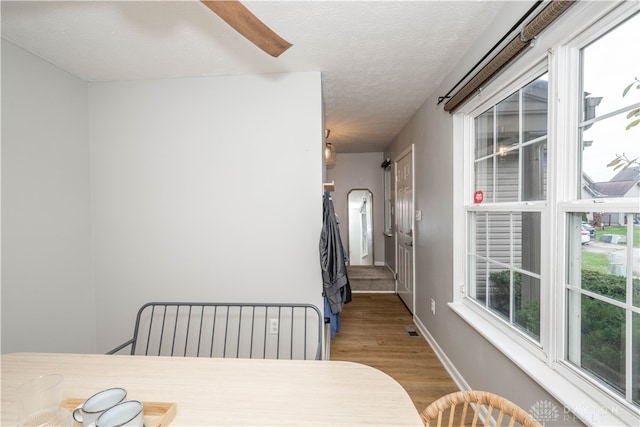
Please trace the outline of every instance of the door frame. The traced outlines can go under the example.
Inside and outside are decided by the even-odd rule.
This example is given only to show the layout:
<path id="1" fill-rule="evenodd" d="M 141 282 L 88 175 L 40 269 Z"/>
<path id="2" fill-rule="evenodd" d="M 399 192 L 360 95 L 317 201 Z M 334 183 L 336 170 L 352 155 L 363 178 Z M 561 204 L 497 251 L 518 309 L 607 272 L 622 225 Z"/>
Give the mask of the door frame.
<path id="1" fill-rule="evenodd" d="M 412 193 L 411 202 L 413 211 L 411 215 L 411 228 L 413 232 L 412 267 L 411 272 L 412 278 L 411 307 L 408 307 L 413 317 L 415 312 L 415 290 L 416 268 L 416 246 L 415 242 L 417 237 L 415 227 L 415 168 L 414 144 L 412 143 L 396 157 L 401 159 L 409 155 L 411 156 L 411 163 L 412 173 L 411 179 Z M 395 289 L 396 295 L 399 295 L 398 288 L 398 272 L 399 268 L 398 239 L 398 215 L 397 206 L 398 184 L 398 160 L 394 161 L 395 180 L 394 184 L 395 198 L 394 209 L 396 213 L 394 227 L 394 234 L 395 248 L 394 246 L 396 269 L 396 274 Z"/>

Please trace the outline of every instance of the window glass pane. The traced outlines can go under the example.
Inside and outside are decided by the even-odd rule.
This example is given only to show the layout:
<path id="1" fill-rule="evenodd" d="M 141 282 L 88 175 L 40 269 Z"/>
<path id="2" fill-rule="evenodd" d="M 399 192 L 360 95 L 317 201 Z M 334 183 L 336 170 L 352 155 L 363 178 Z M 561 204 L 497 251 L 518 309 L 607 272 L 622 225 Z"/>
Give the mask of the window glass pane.
<path id="1" fill-rule="evenodd" d="M 472 218 L 473 222 L 471 226 L 473 231 L 474 237 L 470 243 L 470 252 L 484 257 L 488 257 L 488 242 L 489 240 L 487 234 L 487 212 L 479 212 L 474 214 Z"/>
<path id="2" fill-rule="evenodd" d="M 546 73 L 475 118 L 475 150 L 474 165 L 475 191 L 484 191 L 484 203 L 545 200 L 546 196 L 547 104 L 548 83 Z"/>
<path id="3" fill-rule="evenodd" d="M 514 273 L 514 295 L 515 293 L 514 306 L 515 314 L 514 323 L 520 327 L 525 332 L 537 340 L 540 338 L 540 280 L 525 274 Z"/>
<path id="4" fill-rule="evenodd" d="M 511 252 L 510 217 L 510 213 L 495 212 L 491 212 L 487 213 L 488 219 L 488 233 L 489 243 L 488 252 L 489 256 L 492 260 L 500 262 L 510 266 L 511 261 L 510 256 Z"/>
<path id="5" fill-rule="evenodd" d="M 584 252 L 583 257 L 582 287 L 587 290 L 619 301 L 624 303 L 626 296 L 626 277 L 609 274 L 600 274 L 589 269 L 588 258 Z"/>
<path id="6" fill-rule="evenodd" d="M 498 202 L 518 201 L 519 169 L 519 150 L 513 150 L 505 152 L 497 157 L 495 190 L 496 192 L 495 201 Z"/>
<path id="7" fill-rule="evenodd" d="M 484 201 L 485 203 L 493 201 L 493 167 L 494 157 L 489 157 L 491 158 L 475 162 L 475 191 L 482 191 L 484 194 Z"/>
<path id="8" fill-rule="evenodd" d="M 582 155 L 582 173 L 583 187 L 580 198 L 585 199 L 608 197 L 638 197 L 638 192 L 633 183 L 640 178 L 640 162 L 625 169 L 606 166 L 619 156 L 623 155 L 630 160 L 640 158 L 640 144 L 638 144 L 640 129 L 633 128 L 625 131 L 627 120 L 624 114 L 620 114 L 595 123 L 582 131 L 583 146 Z"/>
<path id="9" fill-rule="evenodd" d="M 507 320 L 509 321 L 511 300 L 511 281 L 512 283 L 511 272 L 509 269 L 494 263 L 489 263 L 490 272 L 489 273 L 489 287 L 490 285 L 488 306 Z"/>
<path id="10" fill-rule="evenodd" d="M 519 92 L 517 92 L 499 103 L 496 107 L 496 113 L 497 151 L 500 152 L 506 151 L 517 147 L 519 143 L 520 115 Z"/>
<path id="11" fill-rule="evenodd" d="M 470 256 L 470 271 L 471 277 L 469 283 L 469 296 L 477 301 L 484 306 L 486 305 L 487 285 L 487 261 L 476 257 Z"/>
<path id="12" fill-rule="evenodd" d="M 541 245 L 541 214 L 538 212 L 522 212 L 513 214 L 513 244 L 514 248 L 513 259 L 514 265 L 519 268 L 536 274 L 540 274 L 541 255 L 540 251 Z"/>
<path id="13" fill-rule="evenodd" d="M 638 66 L 640 59 L 637 48 L 637 30 L 640 26 L 640 13 L 636 15 L 591 44 L 582 50 L 582 87 L 581 96 L 583 117 L 580 125 L 582 150 L 581 168 L 582 172 L 582 184 L 579 197 L 585 199 L 608 197 L 637 197 L 638 193 L 631 190 L 631 181 L 637 180 L 640 175 L 640 145 L 637 144 L 639 127 L 627 129 L 628 124 L 638 117 L 626 118 L 628 114 L 640 100 L 640 92 L 637 88 Z M 630 84 L 635 82 L 632 88 L 624 97 L 624 90 Z M 595 122 L 583 123 L 596 118 Z"/>
<path id="14" fill-rule="evenodd" d="M 543 140 L 523 147 L 523 163 L 522 186 L 522 201 L 546 200 L 546 177 L 547 153 L 546 136 Z"/>
<path id="15" fill-rule="evenodd" d="M 493 107 L 479 116 L 475 120 L 475 158 L 478 159 L 489 155 L 493 153 Z"/>
<path id="16" fill-rule="evenodd" d="M 569 360 L 586 371 L 596 376 L 613 388 L 624 395 L 625 387 L 625 310 L 589 296 L 583 295 L 579 298 L 569 298 L 569 312 L 580 313 L 579 317 L 570 317 L 570 328 L 574 331 L 580 331 L 580 340 L 579 351 L 575 354 L 569 354 Z M 571 306 L 579 303 L 580 307 Z M 575 327 L 579 324 L 579 329 Z"/>
<path id="17" fill-rule="evenodd" d="M 627 296 L 627 254 L 629 250 L 638 251 L 627 244 L 626 234 L 627 230 L 626 225 L 612 225 L 603 227 L 604 229 L 591 227 L 583 218 L 588 218 L 592 214 L 582 213 L 574 213 L 568 228 L 570 245 L 569 260 L 575 260 L 575 269 L 570 271 L 569 284 L 621 302 L 626 302 Z M 625 214 L 606 214 L 617 221 L 624 221 Z M 636 232 L 640 234 L 640 229 Z"/>
<path id="18" fill-rule="evenodd" d="M 583 51 L 583 64 L 584 68 L 583 83 L 583 92 L 587 100 L 585 107 L 585 120 L 611 112 L 631 104 L 633 98 L 637 102 L 640 91 L 636 90 L 622 98 L 624 88 L 638 76 L 638 66 L 639 60 L 637 48 L 638 32 L 640 25 L 640 15 L 636 15 L 587 47 Z M 594 104 L 597 105 L 594 112 L 589 110 Z"/>
<path id="19" fill-rule="evenodd" d="M 568 245 L 568 284 L 573 287 L 567 292 L 567 359 L 608 385 L 630 401 L 638 402 L 638 359 L 640 355 L 640 319 L 627 302 L 637 305 L 640 300 L 640 229 L 635 223 L 638 213 L 628 214 L 620 212 L 578 212 L 567 215 Z M 629 380 L 633 384 L 627 395 L 626 385 Z M 631 349 L 627 349 L 627 338 L 630 338 Z M 626 370 L 630 361 L 631 371 Z M 619 305 L 614 305 L 611 301 L 616 301 Z"/>
<path id="20" fill-rule="evenodd" d="M 523 95 L 523 137 L 522 142 L 525 143 L 547 135 L 548 87 L 547 74 L 545 74 L 522 89 Z"/>

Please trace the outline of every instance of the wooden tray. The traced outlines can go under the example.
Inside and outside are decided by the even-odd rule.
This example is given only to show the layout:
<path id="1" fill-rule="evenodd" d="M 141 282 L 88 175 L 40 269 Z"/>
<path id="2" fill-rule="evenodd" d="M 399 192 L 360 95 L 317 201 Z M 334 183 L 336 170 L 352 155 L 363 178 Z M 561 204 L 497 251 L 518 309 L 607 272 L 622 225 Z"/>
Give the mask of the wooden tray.
<path id="1" fill-rule="evenodd" d="M 177 408 L 177 404 L 173 402 L 152 402 L 142 401 L 144 408 L 144 423 L 145 427 L 161 427 L 168 426 L 175 416 Z M 60 403 L 64 408 L 72 412 L 87 399 L 79 398 L 67 398 Z M 81 426 L 79 423 L 75 423 L 75 427 Z"/>

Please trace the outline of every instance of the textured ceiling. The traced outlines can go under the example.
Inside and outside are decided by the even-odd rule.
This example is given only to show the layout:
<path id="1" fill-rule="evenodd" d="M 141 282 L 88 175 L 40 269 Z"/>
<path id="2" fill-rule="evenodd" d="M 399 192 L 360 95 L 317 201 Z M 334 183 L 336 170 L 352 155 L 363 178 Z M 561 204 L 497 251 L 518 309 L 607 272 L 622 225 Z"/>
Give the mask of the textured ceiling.
<path id="1" fill-rule="evenodd" d="M 471 45 L 505 3 L 488 1 L 244 1 L 245 5 L 258 17 L 293 46 L 278 58 L 272 58 L 252 45 L 199 2 L 189 1 L 74 1 L 67 2 L 1 1 L 2 34 L 4 38 L 87 81 L 103 81 L 168 78 L 190 76 L 319 71 L 322 75 L 327 128 L 331 129 L 330 140 L 340 152 L 383 151 Z"/>

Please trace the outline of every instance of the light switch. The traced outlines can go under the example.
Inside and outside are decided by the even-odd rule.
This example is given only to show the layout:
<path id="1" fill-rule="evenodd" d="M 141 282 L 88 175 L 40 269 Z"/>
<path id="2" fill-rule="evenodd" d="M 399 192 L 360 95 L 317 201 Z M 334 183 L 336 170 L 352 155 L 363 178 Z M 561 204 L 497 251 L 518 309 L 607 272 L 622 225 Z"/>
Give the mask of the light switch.
<path id="1" fill-rule="evenodd" d="M 422 221 L 422 211 L 420 210 L 416 210 L 415 215 L 415 220 L 418 221 Z"/>

